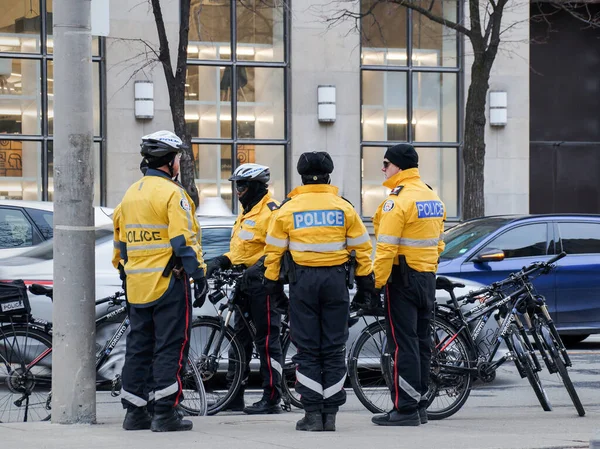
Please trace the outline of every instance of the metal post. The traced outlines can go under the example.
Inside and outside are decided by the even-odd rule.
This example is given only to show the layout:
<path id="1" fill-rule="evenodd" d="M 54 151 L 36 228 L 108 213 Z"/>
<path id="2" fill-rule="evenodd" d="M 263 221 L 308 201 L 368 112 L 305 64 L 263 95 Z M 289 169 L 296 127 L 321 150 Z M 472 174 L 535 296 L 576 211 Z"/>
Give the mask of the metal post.
<path id="1" fill-rule="evenodd" d="M 65 424 L 80 423 L 94 423 L 96 419 L 95 360 L 95 246 L 93 195 L 94 176 L 93 163 L 93 103 L 90 0 L 54 0 L 54 7 L 54 164 L 54 290 L 53 323 L 52 422 Z"/>

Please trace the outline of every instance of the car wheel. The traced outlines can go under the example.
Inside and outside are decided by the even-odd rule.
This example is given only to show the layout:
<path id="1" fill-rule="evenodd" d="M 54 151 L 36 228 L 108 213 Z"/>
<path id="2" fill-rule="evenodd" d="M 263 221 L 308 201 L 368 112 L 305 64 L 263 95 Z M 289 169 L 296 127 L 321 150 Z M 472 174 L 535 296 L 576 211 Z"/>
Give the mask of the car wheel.
<path id="1" fill-rule="evenodd" d="M 590 334 L 571 334 L 567 335 L 560 335 L 561 338 L 563 342 L 567 347 L 581 342 L 587 338 Z"/>

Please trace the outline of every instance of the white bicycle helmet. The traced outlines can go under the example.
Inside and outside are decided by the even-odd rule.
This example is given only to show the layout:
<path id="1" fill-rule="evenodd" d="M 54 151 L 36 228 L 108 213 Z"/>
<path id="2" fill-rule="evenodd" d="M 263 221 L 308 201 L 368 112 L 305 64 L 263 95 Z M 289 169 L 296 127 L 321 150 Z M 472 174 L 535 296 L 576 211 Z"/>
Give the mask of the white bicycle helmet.
<path id="1" fill-rule="evenodd" d="M 178 153 L 182 151 L 183 142 L 177 135 L 172 132 L 164 130 L 162 130 L 142 137 L 141 149 L 140 154 L 145 157 L 160 158 L 171 153 Z"/>
<path id="2" fill-rule="evenodd" d="M 255 181 L 264 183 L 268 183 L 270 179 L 270 171 L 269 167 L 263 165 L 252 163 L 247 163 L 241 165 L 237 167 L 233 174 L 229 179 L 229 181 Z"/>

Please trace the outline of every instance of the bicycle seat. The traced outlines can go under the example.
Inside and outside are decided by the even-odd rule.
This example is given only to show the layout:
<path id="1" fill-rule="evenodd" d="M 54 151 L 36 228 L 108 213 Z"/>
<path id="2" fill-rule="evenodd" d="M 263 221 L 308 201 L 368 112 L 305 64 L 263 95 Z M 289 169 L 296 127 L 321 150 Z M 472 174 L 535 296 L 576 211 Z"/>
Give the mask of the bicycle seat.
<path id="1" fill-rule="evenodd" d="M 45 295 L 50 297 L 51 299 L 53 293 L 53 289 L 54 288 L 45 286 L 38 284 L 31 284 L 28 289 L 31 293 L 35 295 Z"/>
<path id="2" fill-rule="evenodd" d="M 444 290 L 450 293 L 456 288 L 461 288 L 465 287 L 465 284 L 457 282 L 453 282 L 448 279 L 448 278 L 441 276 L 440 276 L 436 278 L 436 289 L 439 290 Z"/>

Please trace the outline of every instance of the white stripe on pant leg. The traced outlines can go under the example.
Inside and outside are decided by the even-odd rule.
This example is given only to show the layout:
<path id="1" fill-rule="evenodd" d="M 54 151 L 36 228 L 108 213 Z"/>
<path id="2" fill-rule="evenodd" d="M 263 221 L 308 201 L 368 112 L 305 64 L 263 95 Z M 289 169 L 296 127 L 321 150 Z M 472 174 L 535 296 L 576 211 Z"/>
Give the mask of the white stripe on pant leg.
<path id="1" fill-rule="evenodd" d="M 123 389 L 121 389 L 121 398 L 127 401 L 137 407 L 142 407 L 147 405 L 147 401 L 140 397 L 128 392 Z"/>
<path id="2" fill-rule="evenodd" d="M 282 374 L 282 367 L 280 363 L 274 359 L 272 358 L 270 358 L 271 365 L 281 376 Z"/>
<path id="3" fill-rule="evenodd" d="M 346 373 L 344 373 L 344 374 L 340 381 L 339 381 L 335 384 L 325 389 L 323 395 L 324 399 L 326 399 L 334 395 L 343 389 L 343 387 L 346 377 Z"/>
<path id="4" fill-rule="evenodd" d="M 420 401 L 421 397 L 421 396 L 407 381 L 402 378 L 402 376 L 398 376 L 399 380 L 399 384 L 402 389 L 418 403 Z"/>
<path id="5" fill-rule="evenodd" d="M 150 391 L 149 396 L 148 402 L 154 401 L 155 399 L 155 393 Z"/>
<path id="6" fill-rule="evenodd" d="M 323 389 L 322 385 L 306 376 L 301 373 L 296 369 L 296 374 L 297 382 L 303 385 L 309 389 L 320 395 L 323 395 Z"/>
<path id="7" fill-rule="evenodd" d="M 177 382 L 175 382 L 169 386 L 160 390 L 155 390 L 155 401 L 157 401 L 165 397 L 167 397 L 178 392 L 179 390 L 179 386 Z"/>

